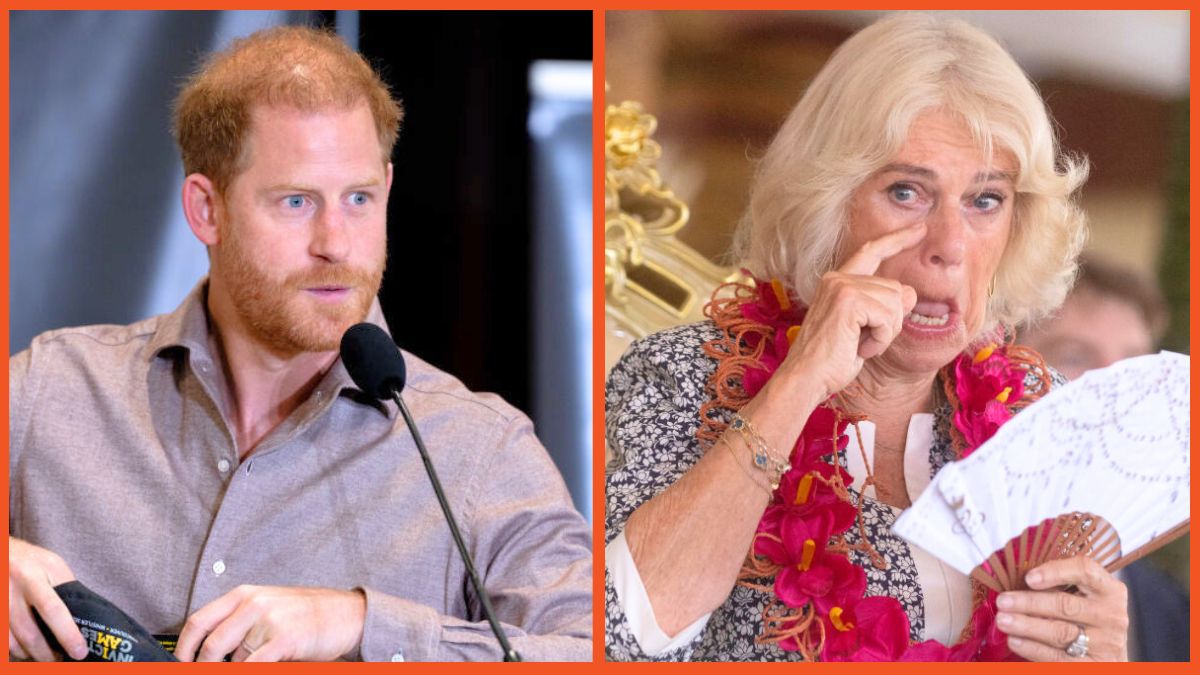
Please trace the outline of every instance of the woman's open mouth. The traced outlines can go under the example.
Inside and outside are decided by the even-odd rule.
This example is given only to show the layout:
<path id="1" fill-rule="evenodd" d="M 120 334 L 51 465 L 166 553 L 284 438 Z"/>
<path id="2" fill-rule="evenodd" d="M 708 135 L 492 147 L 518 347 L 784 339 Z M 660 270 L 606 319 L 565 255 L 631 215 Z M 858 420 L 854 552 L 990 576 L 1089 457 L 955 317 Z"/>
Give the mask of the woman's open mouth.
<path id="1" fill-rule="evenodd" d="M 932 329 L 942 328 L 950 324 L 951 318 L 956 314 L 956 310 L 952 303 L 944 301 L 919 300 L 907 316 L 905 320 L 907 324 L 923 328 Z"/>
<path id="2" fill-rule="evenodd" d="M 947 324 L 950 316 L 948 312 L 939 316 L 929 316 L 913 312 L 906 316 L 908 320 L 919 325 L 938 326 L 943 326 Z"/>

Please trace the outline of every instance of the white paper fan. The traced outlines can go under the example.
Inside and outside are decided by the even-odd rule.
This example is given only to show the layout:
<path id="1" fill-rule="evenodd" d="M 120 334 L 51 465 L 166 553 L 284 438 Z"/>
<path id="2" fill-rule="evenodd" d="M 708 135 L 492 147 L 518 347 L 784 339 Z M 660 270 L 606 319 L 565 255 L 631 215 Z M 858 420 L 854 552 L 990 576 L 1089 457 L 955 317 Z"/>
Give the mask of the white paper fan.
<path id="1" fill-rule="evenodd" d="M 1091 555 L 1112 571 L 1186 532 L 1190 517 L 1190 358 L 1167 352 L 1121 361 L 1108 368 L 1087 373 L 1078 380 L 1049 393 L 1001 427 L 995 436 L 964 460 L 944 466 L 918 500 L 896 520 L 893 531 L 957 569 L 998 590 L 1023 587 L 1024 571 L 1046 560 L 1080 554 Z"/>

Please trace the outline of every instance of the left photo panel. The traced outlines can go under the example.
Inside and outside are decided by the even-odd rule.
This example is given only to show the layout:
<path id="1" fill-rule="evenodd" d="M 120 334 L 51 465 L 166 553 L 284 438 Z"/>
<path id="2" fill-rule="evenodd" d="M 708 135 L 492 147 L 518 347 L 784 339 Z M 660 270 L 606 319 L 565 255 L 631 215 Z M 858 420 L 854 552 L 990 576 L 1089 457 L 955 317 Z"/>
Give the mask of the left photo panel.
<path id="1" fill-rule="evenodd" d="M 9 14 L 9 643 L 8 660 L 173 661 L 590 661 L 593 655 L 592 426 L 592 13 L 383 11 L 15 12 Z"/>

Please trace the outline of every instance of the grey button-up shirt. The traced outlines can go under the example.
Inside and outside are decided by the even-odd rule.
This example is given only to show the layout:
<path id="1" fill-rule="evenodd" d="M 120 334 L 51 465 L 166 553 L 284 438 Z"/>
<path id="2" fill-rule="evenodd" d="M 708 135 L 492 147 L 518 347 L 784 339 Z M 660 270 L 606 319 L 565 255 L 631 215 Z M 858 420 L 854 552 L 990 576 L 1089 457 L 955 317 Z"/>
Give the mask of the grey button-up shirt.
<path id="1" fill-rule="evenodd" d="M 502 655 L 481 613 L 409 432 L 394 405 L 366 402 L 339 361 L 325 375 L 307 400 L 242 461 L 236 453 L 222 365 L 210 350 L 204 282 L 174 312 L 127 326 L 94 326 L 48 331 L 10 360 L 10 534 L 60 554 L 81 581 L 122 608 L 154 634 L 178 633 L 188 615 L 241 584 L 364 589 L 367 611 L 360 656 L 367 660 L 497 660 Z M 495 395 L 472 393 L 454 378 L 407 353 L 408 382 L 404 395 L 426 443 L 490 599 L 515 649 L 527 660 L 586 660 L 591 658 L 591 536 L 527 418 Z M 377 307 L 371 320 L 383 324 Z"/>

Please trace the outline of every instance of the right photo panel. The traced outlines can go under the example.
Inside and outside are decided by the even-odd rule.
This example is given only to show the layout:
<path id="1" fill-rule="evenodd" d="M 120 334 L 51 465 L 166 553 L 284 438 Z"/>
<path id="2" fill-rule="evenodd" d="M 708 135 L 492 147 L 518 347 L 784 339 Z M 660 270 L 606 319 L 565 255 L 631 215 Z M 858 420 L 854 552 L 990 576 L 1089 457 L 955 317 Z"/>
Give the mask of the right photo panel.
<path id="1" fill-rule="evenodd" d="M 1190 644 L 1189 11 L 686 12 L 608 11 L 605 16 L 605 471 L 604 492 L 605 656 L 611 661 L 1188 661 Z"/>

